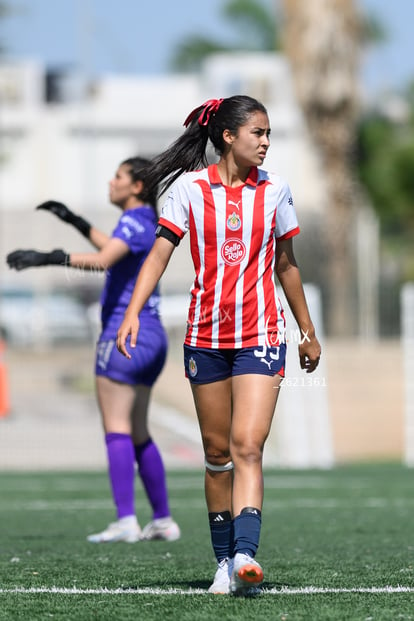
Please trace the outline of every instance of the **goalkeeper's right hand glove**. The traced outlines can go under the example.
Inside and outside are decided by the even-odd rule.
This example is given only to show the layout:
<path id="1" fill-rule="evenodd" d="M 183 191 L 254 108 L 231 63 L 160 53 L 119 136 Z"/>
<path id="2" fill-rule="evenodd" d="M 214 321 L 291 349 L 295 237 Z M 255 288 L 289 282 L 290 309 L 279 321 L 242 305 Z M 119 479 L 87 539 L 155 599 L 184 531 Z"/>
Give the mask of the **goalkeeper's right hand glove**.
<path id="1" fill-rule="evenodd" d="M 84 236 L 89 239 L 90 235 L 91 224 L 83 218 L 75 214 L 64 204 L 60 202 L 51 200 L 39 204 L 36 208 L 36 210 L 43 210 L 51 212 L 63 221 L 72 225 Z"/>

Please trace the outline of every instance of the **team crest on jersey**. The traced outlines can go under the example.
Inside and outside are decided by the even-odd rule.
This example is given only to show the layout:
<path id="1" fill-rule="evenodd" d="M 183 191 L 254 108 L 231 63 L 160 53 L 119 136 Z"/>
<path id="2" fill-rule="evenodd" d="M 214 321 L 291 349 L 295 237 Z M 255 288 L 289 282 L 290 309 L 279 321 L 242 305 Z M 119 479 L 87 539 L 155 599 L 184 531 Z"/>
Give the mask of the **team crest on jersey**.
<path id="1" fill-rule="evenodd" d="M 192 356 L 189 360 L 189 373 L 191 377 L 195 377 L 198 371 L 197 365 L 196 362 Z"/>
<path id="2" fill-rule="evenodd" d="M 241 239 L 230 238 L 222 245 L 221 250 L 221 254 L 222 258 L 227 265 L 237 265 L 245 258 L 246 254 L 246 247 L 244 243 Z"/>
<path id="3" fill-rule="evenodd" d="M 240 229 L 241 225 L 241 220 L 239 216 L 239 215 L 234 212 L 228 217 L 227 222 L 227 226 L 230 230 L 235 231 Z"/>

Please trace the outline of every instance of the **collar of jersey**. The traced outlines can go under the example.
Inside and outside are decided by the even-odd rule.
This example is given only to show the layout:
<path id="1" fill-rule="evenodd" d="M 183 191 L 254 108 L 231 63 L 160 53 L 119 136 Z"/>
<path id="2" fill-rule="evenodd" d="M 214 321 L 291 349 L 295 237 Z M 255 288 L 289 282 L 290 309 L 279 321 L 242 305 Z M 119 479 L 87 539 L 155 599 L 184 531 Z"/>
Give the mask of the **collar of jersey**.
<path id="1" fill-rule="evenodd" d="M 218 171 L 217 164 L 211 164 L 208 168 L 209 179 L 212 184 L 217 184 L 224 185 L 221 179 Z M 258 176 L 258 171 L 257 167 L 253 166 L 250 169 L 249 174 L 246 180 L 245 184 L 255 187 L 257 186 Z"/>

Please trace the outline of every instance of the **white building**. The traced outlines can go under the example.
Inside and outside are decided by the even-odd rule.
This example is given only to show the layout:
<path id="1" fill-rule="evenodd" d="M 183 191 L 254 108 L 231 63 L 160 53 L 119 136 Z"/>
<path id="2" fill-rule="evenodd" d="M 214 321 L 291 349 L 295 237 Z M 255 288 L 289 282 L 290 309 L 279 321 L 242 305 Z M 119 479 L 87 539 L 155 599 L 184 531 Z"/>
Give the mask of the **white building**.
<path id="1" fill-rule="evenodd" d="M 182 124 L 189 111 L 207 99 L 242 93 L 257 97 L 267 106 L 272 126 L 272 144 L 265 167 L 278 171 L 290 181 L 299 214 L 308 210 L 322 211 L 324 198 L 323 178 L 318 169 L 293 92 L 289 71 L 285 60 L 277 54 L 258 54 L 213 55 L 206 62 L 200 74 L 151 77 L 109 75 L 92 84 L 86 84 L 79 76 L 46 74 L 45 68 L 32 61 L 0 64 L 0 247 L 2 257 L 15 247 L 33 247 L 40 249 L 63 247 L 69 251 L 81 250 L 87 247 L 86 242 L 48 214 L 34 211 L 35 205 L 50 198 L 62 201 L 109 232 L 119 213 L 108 202 L 108 183 L 120 161 L 135 154 L 151 156 L 168 146 L 183 130 Z M 41 287 L 53 287 L 61 278 L 53 267 L 19 274 L 17 280 Z M 187 288 L 186 269 L 169 270 L 164 287 L 168 289 Z M 16 276 L 0 261 L 0 274 L 3 282 L 14 281 Z"/>
<path id="2" fill-rule="evenodd" d="M 319 220 L 328 208 L 323 173 L 308 137 L 305 124 L 295 97 L 289 69 L 285 58 L 274 53 L 235 53 L 213 55 L 206 60 L 200 73 L 151 77 L 109 75 L 93 83 L 86 83 L 82 76 L 67 74 L 49 74 L 36 61 L 0 63 L 0 253 L 2 257 L 16 247 L 31 247 L 44 250 L 61 247 L 68 251 L 81 251 L 90 247 L 78 234 L 48 214 L 34 211 L 34 206 L 50 198 L 65 202 L 76 212 L 81 213 L 98 227 L 110 232 L 119 214 L 108 200 L 108 183 L 120 161 L 133 155 L 152 156 L 168 146 L 183 130 L 183 122 L 189 112 L 206 99 L 243 93 L 256 97 L 267 106 L 272 129 L 271 146 L 264 167 L 278 172 L 289 181 L 301 225 L 305 233 L 294 243 L 305 280 L 321 285 L 323 279 L 319 271 L 322 265 Z M 371 270 L 379 263 L 373 259 L 378 251 L 375 224 L 362 221 L 357 223 L 358 235 L 363 241 L 361 247 L 370 259 L 370 266 L 362 255 L 356 270 L 361 298 L 360 326 L 373 324 L 373 311 L 376 307 L 376 279 Z M 1 282 L 26 284 L 45 289 L 62 286 L 62 276 L 54 267 L 15 274 L 0 260 Z M 193 278 L 185 240 L 174 255 L 175 267 L 167 271 L 162 284 L 166 292 L 187 292 Z M 77 287 L 100 285 L 94 276 L 73 273 L 66 285 Z"/>

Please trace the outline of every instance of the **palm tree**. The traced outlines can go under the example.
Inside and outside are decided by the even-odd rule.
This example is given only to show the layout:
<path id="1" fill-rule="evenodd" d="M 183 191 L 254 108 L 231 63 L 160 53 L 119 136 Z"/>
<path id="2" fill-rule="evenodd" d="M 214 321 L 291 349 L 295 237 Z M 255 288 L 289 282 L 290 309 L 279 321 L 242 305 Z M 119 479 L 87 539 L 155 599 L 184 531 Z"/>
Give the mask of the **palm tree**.
<path id="1" fill-rule="evenodd" d="M 326 230 L 321 236 L 328 242 L 326 320 L 328 333 L 340 336 L 352 334 L 355 315 L 352 291 L 354 278 L 353 273 L 352 238 L 355 231 L 353 226 L 358 195 L 353 166 L 353 161 L 358 115 L 358 71 L 360 46 L 363 26 L 353 0 L 282 0 L 285 20 L 284 48 L 290 62 L 297 93 L 311 136 L 318 149 L 326 178 L 327 190 Z"/>

